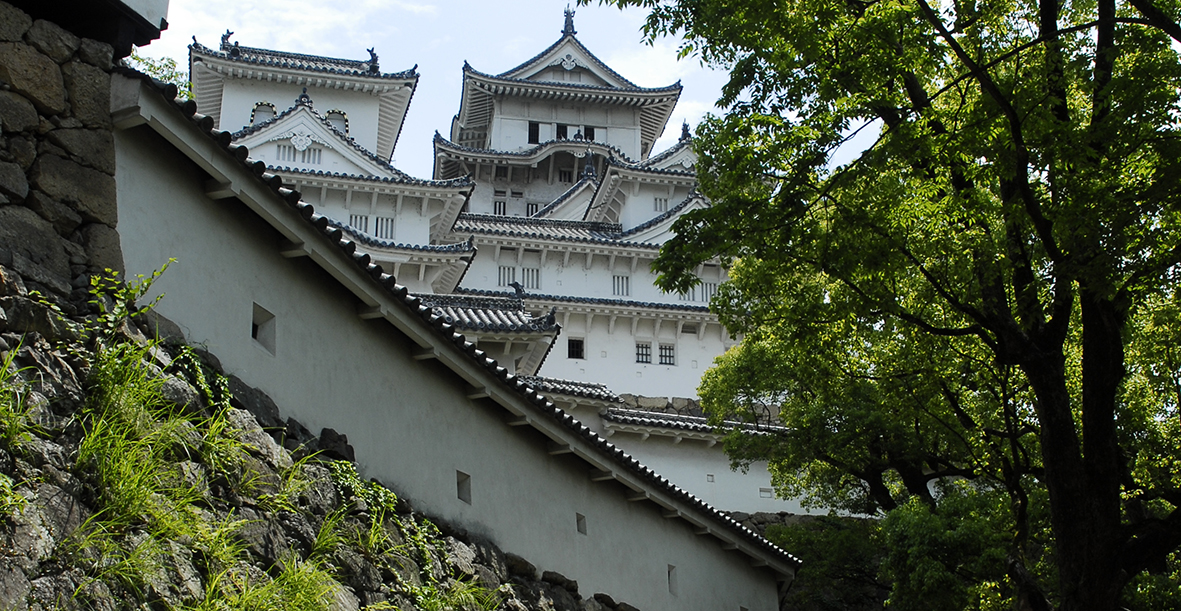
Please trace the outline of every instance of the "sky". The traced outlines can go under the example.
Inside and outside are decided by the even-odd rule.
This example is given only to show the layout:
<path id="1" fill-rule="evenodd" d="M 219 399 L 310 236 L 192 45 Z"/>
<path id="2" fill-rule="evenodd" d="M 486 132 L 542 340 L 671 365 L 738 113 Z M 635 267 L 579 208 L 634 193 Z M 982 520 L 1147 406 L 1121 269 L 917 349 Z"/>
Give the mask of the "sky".
<path id="1" fill-rule="evenodd" d="M 431 178 L 433 152 L 432 139 L 436 130 L 446 136 L 460 102 L 463 62 L 468 61 L 474 69 L 493 74 L 504 72 L 528 60 L 560 38 L 567 0 L 282 0 L 171 0 L 167 17 L 169 26 L 160 39 L 139 50 L 144 57 L 172 57 L 181 66 L 187 66 L 187 48 L 193 37 L 206 46 L 216 49 L 225 30 L 234 31 L 233 40 L 248 46 L 366 61 L 368 47 L 375 47 L 383 72 L 396 72 L 418 65 L 419 82 L 394 154 L 394 166 L 416 177 Z M 654 151 L 658 152 L 677 142 L 683 120 L 695 127 L 705 113 L 712 111 L 728 74 L 703 67 L 695 58 L 676 60 L 678 40 L 662 39 L 650 46 L 643 42 L 640 29 L 647 14 L 644 10 L 593 6 L 573 7 L 578 39 L 616 72 L 643 87 L 662 87 L 680 80 L 684 88 L 679 103 Z"/>

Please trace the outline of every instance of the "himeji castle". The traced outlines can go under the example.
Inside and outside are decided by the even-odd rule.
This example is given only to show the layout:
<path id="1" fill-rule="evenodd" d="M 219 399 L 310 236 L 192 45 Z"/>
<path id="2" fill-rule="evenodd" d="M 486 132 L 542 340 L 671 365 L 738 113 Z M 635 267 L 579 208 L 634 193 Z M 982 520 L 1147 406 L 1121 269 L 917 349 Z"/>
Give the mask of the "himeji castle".
<path id="1" fill-rule="evenodd" d="M 577 39 L 573 12 L 568 10 L 558 41 L 525 62 L 501 73 L 483 72 L 465 62 L 460 106 L 446 134 L 435 132 L 433 176 L 429 179 L 410 177 L 390 164 L 419 77 L 417 67 L 385 73 L 374 49 L 368 59 L 345 60 L 242 46 L 227 30 L 216 49 L 194 42 L 190 47 L 191 78 L 197 107 L 303 197 L 429 306 L 492 357 L 571 414 L 678 485 L 722 509 L 740 511 L 799 511 L 798 504 L 774 498 L 765 465 L 754 464 L 747 474 L 732 472 L 715 433 L 691 401 L 704 370 L 735 341 L 707 307 L 726 272 L 718 262 L 697 269 L 701 283 L 688 294 L 664 293 L 649 269 L 679 215 L 710 204 L 698 191 L 688 125 L 671 149 L 654 152 L 682 91 L 680 83 L 651 88 L 639 86 L 608 67 Z M 290 244 L 291 257 L 303 255 L 298 244 Z"/>

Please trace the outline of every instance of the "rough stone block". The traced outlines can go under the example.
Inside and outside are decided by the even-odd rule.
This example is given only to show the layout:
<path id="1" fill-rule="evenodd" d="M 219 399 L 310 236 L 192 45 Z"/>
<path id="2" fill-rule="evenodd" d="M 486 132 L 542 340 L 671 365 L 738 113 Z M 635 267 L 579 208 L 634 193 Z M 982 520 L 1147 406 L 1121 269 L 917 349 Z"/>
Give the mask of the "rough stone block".
<path id="1" fill-rule="evenodd" d="M 530 580 L 537 579 L 537 570 L 535 566 L 521 556 L 511 553 L 505 553 L 505 560 L 509 573 Z"/>
<path id="2" fill-rule="evenodd" d="M 52 225 L 27 208 L 12 206 L 0 207 L 0 250 L 7 251 L 11 259 L 10 266 L 26 279 L 57 288 L 64 288 L 64 293 L 68 293 L 70 276 L 68 256 Z"/>
<path id="3" fill-rule="evenodd" d="M 56 62 L 27 44 L 18 43 L 0 43 L 0 80 L 7 81 L 12 90 L 22 94 L 30 100 L 38 110 L 49 115 L 59 114 L 67 110 L 66 89 L 61 70 Z"/>
<path id="4" fill-rule="evenodd" d="M 105 130 L 73 129 L 56 129 L 47 135 L 49 141 L 59 146 L 71 155 L 76 156 L 80 162 L 102 172 L 114 176 L 116 167 L 114 142 L 112 132 Z"/>
<path id="5" fill-rule="evenodd" d="M 95 223 L 84 226 L 81 230 L 82 238 L 82 244 L 90 260 L 90 264 L 95 271 L 109 269 L 123 273 L 125 270 L 119 235 L 115 230 L 103 224 Z"/>
<path id="6" fill-rule="evenodd" d="M 114 228 L 117 223 L 117 211 L 115 182 L 112 176 L 53 155 L 43 155 L 33 165 L 30 175 L 33 185 L 51 197 L 64 203 L 75 206 L 82 218 L 89 221 L 103 223 Z"/>
<path id="7" fill-rule="evenodd" d="M 0 192 L 18 201 L 22 200 L 28 195 L 29 189 L 28 181 L 22 168 L 17 163 L 0 162 Z"/>
<path id="8" fill-rule="evenodd" d="M 20 275 L 13 270 L 0 265 L 0 296 L 23 296 L 27 295 L 27 290 Z"/>
<path id="9" fill-rule="evenodd" d="M 21 166 L 22 169 L 27 171 L 35 161 L 37 156 L 35 146 L 31 139 L 20 136 L 13 136 L 9 138 L 9 152 L 12 156 L 14 162 Z"/>
<path id="10" fill-rule="evenodd" d="M 637 398 L 637 406 L 642 409 L 660 411 L 664 411 L 668 405 L 668 399 L 664 397 L 646 397 L 642 396 Z"/>
<path id="11" fill-rule="evenodd" d="M 46 20 L 38 19 L 32 25 L 25 35 L 25 40 L 44 54 L 59 63 L 67 62 L 79 47 L 81 41 L 77 36 L 55 24 Z"/>
<path id="12" fill-rule="evenodd" d="M 73 209 L 50 198 L 40 191 L 32 190 L 26 200 L 25 205 L 46 220 L 53 224 L 59 235 L 68 236 L 82 223 L 82 219 Z"/>
<path id="13" fill-rule="evenodd" d="M 112 125 L 110 114 L 110 75 L 97 67 L 78 61 L 72 61 L 62 66 L 61 71 L 66 89 L 69 93 L 73 116 L 87 126 L 110 129 Z"/>
<path id="14" fill-rule="evenodd" d="M 0 123 L 5 133 L 30 131 L 38 127 L 40 119 L 34 106 L 28 99 L 16 93 L 9 91 L 0 91 Z"/>
<path id="15" fill-rule="evenodd" d="M 0 2 L 0 41 L 20 41 L 33 23 L 32 18 L 22 11 L 4 2 Z"/>
<path id="16" fill-rule="evenodd" d="M 27 597 L 32 589 L 23 571 L 4 562 L 0 567 L 0 608 L 7 609 L 27 609 Z"/>
<path id="17" fill-rule="evenodd" d="M 284 422 L 280 416 L 278 407 L 270 397 L 261 391 L 247 384 L 236 376 L 230 376 L 228 382 L 231 395 L 231 405 L 236 408 L 244 410 L 252 414 L 260 426 L 269 429 L 280 428 L 284 426 Z"/>
<path id="18" fill-rule="evenodd" d="M 78 57 L 83 61 L 104 70 L 110 70 L 113 64 L 113 50 L 110 44 L 90 39 L 82 39 L 78 52 Z"/>
<path id="19" fill-rule="evenodd" d="M 592 599 L 598 602 L 609 609 L 616 609 L 617 604 L 612 597 L 604 593 L 595 593 Z"/>
<path id="20" fill-rule="evenodd" d="M 137 318 L 145 334 L 150 337 L 159 339 L 168 343 L 181 344 L 185 343 L 185 335 L 180 326 L 152 309 Z"/>

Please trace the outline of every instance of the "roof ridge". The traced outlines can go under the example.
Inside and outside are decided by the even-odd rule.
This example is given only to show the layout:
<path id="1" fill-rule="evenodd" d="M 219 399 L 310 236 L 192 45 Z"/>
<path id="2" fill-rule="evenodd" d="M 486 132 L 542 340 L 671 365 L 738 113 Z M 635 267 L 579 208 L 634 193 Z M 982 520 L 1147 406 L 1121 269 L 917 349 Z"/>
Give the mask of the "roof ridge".
<path id="1" fill-rule="evenodd" d="M 616 153 L 628 163 L 634 164 L 641 163 L 630 159 L 623 150 L 612 144 L 591 140 L 578 140 L 570 138 L 564 139 L 553 139 L 541 142 L 530 148 L 523 151 L 508 151 L 496 149 L 490 149 L 471 147 L 456 143 L 444 137 L 436 129 L 433 142 L 437 144 L 442 143 L 453 148 L 469 152 L 518 157 L 527 157 L 537 153 L 549 146 L 564 144 L 576 143 L 580 146 L 599 146 Z M 616 155 L 602 155 L 608 159 L 616 158 Z"/>
<path id="2" fill-rule="evenodd" d="M 311 71 L 337 73 L 346 75 L 382 79 L 418 79 L 417 64 L 408 70 L 390 73 L 372 73 L 367 70 L 368 62 L 361 60 L 352 60 L 250 47 L 237 46 L 239 52 L 246 51 L 248 55 L 253 54 L 253 57 L 235 56 L 231 54 L 232 45 L 223 45 L 223 49 L 214 49 L 197 42 L 194 36 L 194 42 L 189 45 L 190 50 L 194 50 L 229 61 L 285 67 Z M 299 65 L 304 62 L 315 62 L 326 64 L 325 66 Z"/>

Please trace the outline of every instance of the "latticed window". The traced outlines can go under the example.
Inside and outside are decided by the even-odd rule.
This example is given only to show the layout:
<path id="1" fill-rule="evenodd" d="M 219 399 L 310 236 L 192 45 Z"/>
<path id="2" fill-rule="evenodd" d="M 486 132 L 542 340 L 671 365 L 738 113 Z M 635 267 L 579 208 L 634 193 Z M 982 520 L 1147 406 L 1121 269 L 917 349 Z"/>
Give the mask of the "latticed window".
<path id="1" fill-rule="evenodd" d="M 650 342 L 636 342 L 636 363 L 651 363 L 652 355 L 652 346 Z"/>
<path id="2" fill-rule="evenodd" d="M 529 202 L 526 206 L 528 216 L 532 216 L 536 215 L 539 209 L 539 203 Z"/>
<path id="3" fill-rule="evenodd" d="M 560 169 L 559 172 L 559 181 L 564 183 L 568 183 L 573 182 L 573 169 Z"/>
<path id="4" fill-rule="evenodd" d="M 374 235 L 379 238 L 386 239 L 394 239 L 394 218 L 390 217 L 383 217 L 379 216 L 375 218 Z"/>
<path id="5" fill-rule="evenodd" d="M 368 233 L 369 229 L 369 217 L 366 215 L 356 215 L 350 214 L 349 225 L 355 229 L 364 233 Z"/>
<path id="6" fill-rule="evenodd" d="M 493 203 L 493 213 L 496 215 L 502 216 L 506 215 L 506 202 L 503 200 L 495 200 Z"/>
<path id="7" fill-rule="evenodd" d="M 516 268 L 512 266 L 499 266 L 498 271 L 498 286 L 507 286 L 516 281 Z"/>
<path id="8" fill-rule="evenodd" d="M 301 162 L 310 165 L 319 165 L 322 160 L 322 149 L 317 147 L 310 147 L 301 152 Z"/>
<path id="9" fill-rule="evenodd" d="M 580 338 L 570 338 L 568 341 L 568 358 L 573 359 L 584 359 L 585 357 L 584 340 Z"/>
<path id="10" fill-rule="evenodd" d="M 714 282 L 703 282 L 701 286 L 701 293 L 702 301 L 709 302 L 717 291 L 718 287 L 718 283 Z"/>
<path id="11" fill-rule="evenodd" d="M 687 291 L 679 293 L 678 296 L 679 300 L 684 301 L 696 301 L 696 287 L 690 287 Z"/>
<path id="12" fill-rule="evenodd" d="M 630 296 L 630 276 L 616 275 L 613 278 L 613 295 L 618 296 Z"/>
<path id="13" fill-rule="evenodd" d="M 531 289 L 540 289 L 540 268 L 534 267 L 524 267 L 522 270 L 522 283 L 524 288 Z"/>
<path id="14" fill-rule="evenodd" d="M 659 349 L 659 363 L 663 365 L 675 365 L 675 346 L 671 344 L 660 344 Z"/>
<path id="15" fill-rule="evenodd" d="M 669 200 L 667 197 L 655 197 L 654 200 L 654 207 L 655 211 L 660 212 L 664 212 L 668 210 L 668 206 Z"/>
<path id="16" fill-rule="evenodd" d="M 294 146 L 282 144 L 277 144 L 277 161 L 285 161 L 294 162 L 297 157 L 297 152 Z"/>

